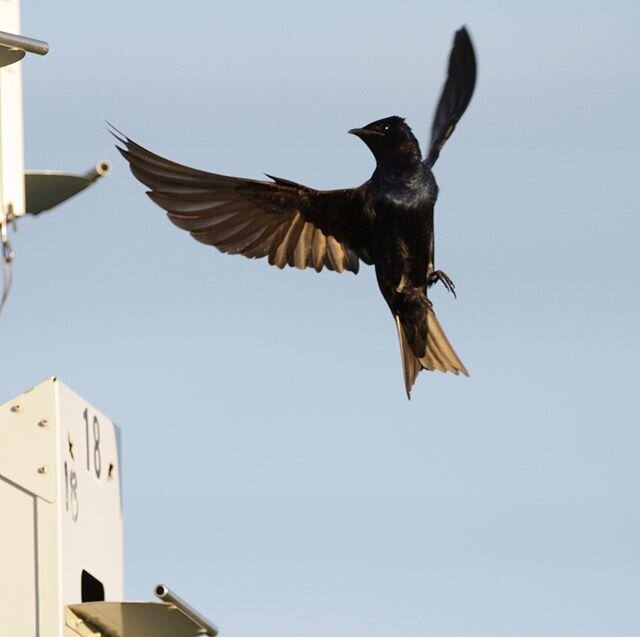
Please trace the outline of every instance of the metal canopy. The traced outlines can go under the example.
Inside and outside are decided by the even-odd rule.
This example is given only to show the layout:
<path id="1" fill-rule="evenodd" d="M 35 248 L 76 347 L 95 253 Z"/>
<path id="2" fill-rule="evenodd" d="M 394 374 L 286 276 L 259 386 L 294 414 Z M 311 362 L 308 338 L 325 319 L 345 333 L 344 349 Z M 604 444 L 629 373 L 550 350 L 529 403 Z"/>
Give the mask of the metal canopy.
<path id="1" fill-rule="evenodd" d="M 80 635 L 87 634 L 87 628 L 101 635 L 111 637 L 195 637 L 199 635 L 208 635 L 200 624 L 194 622 L 173 605 L 151 602 L 93 602 L 67 606 L 66 625 Z"/>
<path id="2" fill-rule="evenodd" d="M 164 585 L 157 585 L 154 590 L 154 594 L 161 599 L 163 603 L 143 602 L 95 602 L 67 605 L 65 623 L 67 627 L 80 637 L 195 637 L 199 635 L 214 637 L 218 635 L 218 628 Z"/>
<path id="3" fill-rule="evenodd" d="M 94 169 L 84 174 L 75 174 L 58 171 L 25 171 L 25 209 L 28 214 L 36 215 L 52 208 L 74 196 L 92 184 L 110 171 L 110 164 L 106 161 L 100 161 Z"/>
<path id="4" fill-rule="evenodd" d="M 66 608 L 71 611 L 72 615 L 67 614 L 66 621 L 67 626 L 82 635 L 82 624 L 102 635 L 113 637 L 192 637 L 203 634 L 201 627 L 173 607 L 165 604 L 150 602 L 93 602 L 71 605 Z"/>
<path id="5" fill-rule="evenodd" d="M 8 66 L 15 63 L 21 60 L 25 55 L 25 51 L 19 49 L 7 48 L 3 46 L 0 46 L 0 67 Z"/>

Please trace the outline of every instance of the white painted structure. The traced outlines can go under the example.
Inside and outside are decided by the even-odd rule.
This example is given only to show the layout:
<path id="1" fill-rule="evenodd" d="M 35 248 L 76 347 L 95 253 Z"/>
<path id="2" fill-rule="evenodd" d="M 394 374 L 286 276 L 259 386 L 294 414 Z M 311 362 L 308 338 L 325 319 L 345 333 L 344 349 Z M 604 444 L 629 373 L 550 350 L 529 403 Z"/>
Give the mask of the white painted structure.
<path id="1" fill-rule="evenodd" d="M 109 418 L 58 380 L 53 377 L 0 406 L 0 635 L 10 637 L 192 637 L 196 635 L 217 636 L 217 628 L 166 587 L 159 585 L 154 591 L 163 603 L 121 601 L 123 596 L 123 537 L 119 431 Z"/>
<path id="2" fill-rule="evenodd" d="M 108 418 L 56 379 L 51 379 L 0 406 L 0 516 L 0 633 L 15 637 L 39 635 L 57 637 L 64 622 L 64 606 L 90 601 L 121 600 L 123 596 L 123 543 L 118 430 Z"/>
<path id="3" fill-rule="evenodd" d="M 13 218 L 25 215 L 24 159 L 23 148 L 23 113 L 22 90 L 22 71 L 20 63 L 11 63 L 0 68 L 0 220 L 9 212 Z M 18 0 L 0 0 L 0 29 L 16 34 L 20 34 L 20 12 Z"/>

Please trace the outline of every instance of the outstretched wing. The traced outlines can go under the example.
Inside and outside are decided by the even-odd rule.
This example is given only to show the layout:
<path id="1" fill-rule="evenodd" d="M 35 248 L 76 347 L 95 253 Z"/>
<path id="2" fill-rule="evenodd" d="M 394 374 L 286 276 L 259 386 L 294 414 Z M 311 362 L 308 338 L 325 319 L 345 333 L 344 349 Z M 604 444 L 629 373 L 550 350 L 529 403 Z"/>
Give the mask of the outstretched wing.
<path id="1" fill-rule="evenodd" d="M 281 268 L 287 265 L 303 269 L 311 266 L 320 272 L 323 267 L 340 272 L 347 270 L 358 273 L 360 258 L 367 264 L 372 264 L 370 230 L 371 222 L 364 205 L 365 184 L 359 188 L 329 191 L 318 191 L 290 181 L 269 176 L 274 181 L 269 182 L 230 177 L 194 169 L 171 161 L 152 153 L 123 135 L 113 134 L 124 147 L 116 146 L 128 162 L 135 177 L 149 188 L 148 196 L 167 212 L 169 219 L 177 226 L 187 231 L 198 241 L 216 247 L 223 252 L 254 258 L 268 257 L 269 263 Z"/>
<path id="2" fill-rule="evenodd" d="M 476 61 L 473 47 L 467 29 L 463 27 L 455 33 L 454 41 L 449 60 L 448 74 L 434 117 L 429 152 L 424 162 L 430 167 L 435 164 L 442 148 L 455 129 L 457 123 L 465 111 L 473 95 L 476 79 Z"/>

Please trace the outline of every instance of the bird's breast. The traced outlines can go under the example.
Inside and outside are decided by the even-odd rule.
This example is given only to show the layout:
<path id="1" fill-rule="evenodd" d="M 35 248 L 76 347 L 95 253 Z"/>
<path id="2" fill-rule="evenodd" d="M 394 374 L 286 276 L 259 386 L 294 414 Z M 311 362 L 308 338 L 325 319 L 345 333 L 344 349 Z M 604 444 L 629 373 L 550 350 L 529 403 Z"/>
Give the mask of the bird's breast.
<path id="1" fill-rule="evenodd" d="M 387 171 L 374 173 L 373 180 L 373 191 L 374 199 L 378 207 L 390 207 L 402 210 L 414 210 L 434 205 L 438 195 L 438 187 L 432 173 L 421 168 L 412 172 L 402 172 L 397 174 Z"/>

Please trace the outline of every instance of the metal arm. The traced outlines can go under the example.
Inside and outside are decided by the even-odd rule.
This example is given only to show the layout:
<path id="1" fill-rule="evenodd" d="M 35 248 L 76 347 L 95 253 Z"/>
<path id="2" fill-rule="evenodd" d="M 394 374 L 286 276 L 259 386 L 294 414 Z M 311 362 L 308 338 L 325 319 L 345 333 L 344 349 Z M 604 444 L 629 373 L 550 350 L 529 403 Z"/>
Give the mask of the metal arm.
<path id="1" fill-rule="evenodd" d="M 218 628 L 210 622 L 177 595 L 172 592 L 164 585 L 160 584 L 155 587 L 154 594 L 161 600 L 176 607 L 193 622 L 201 627 L 202 631 L 201 633 L 210 637 L 216 637 L 218 634 Z"/>
<path id="2" fill-rule="evenodd" d="M 30 38 L 20 35 L 0 31 L 0 45 L 12 49 L 18 49 L 30 53 L 41 55 L 46 55 L 49 50 L 49 46 L 47 42 Z"/>

